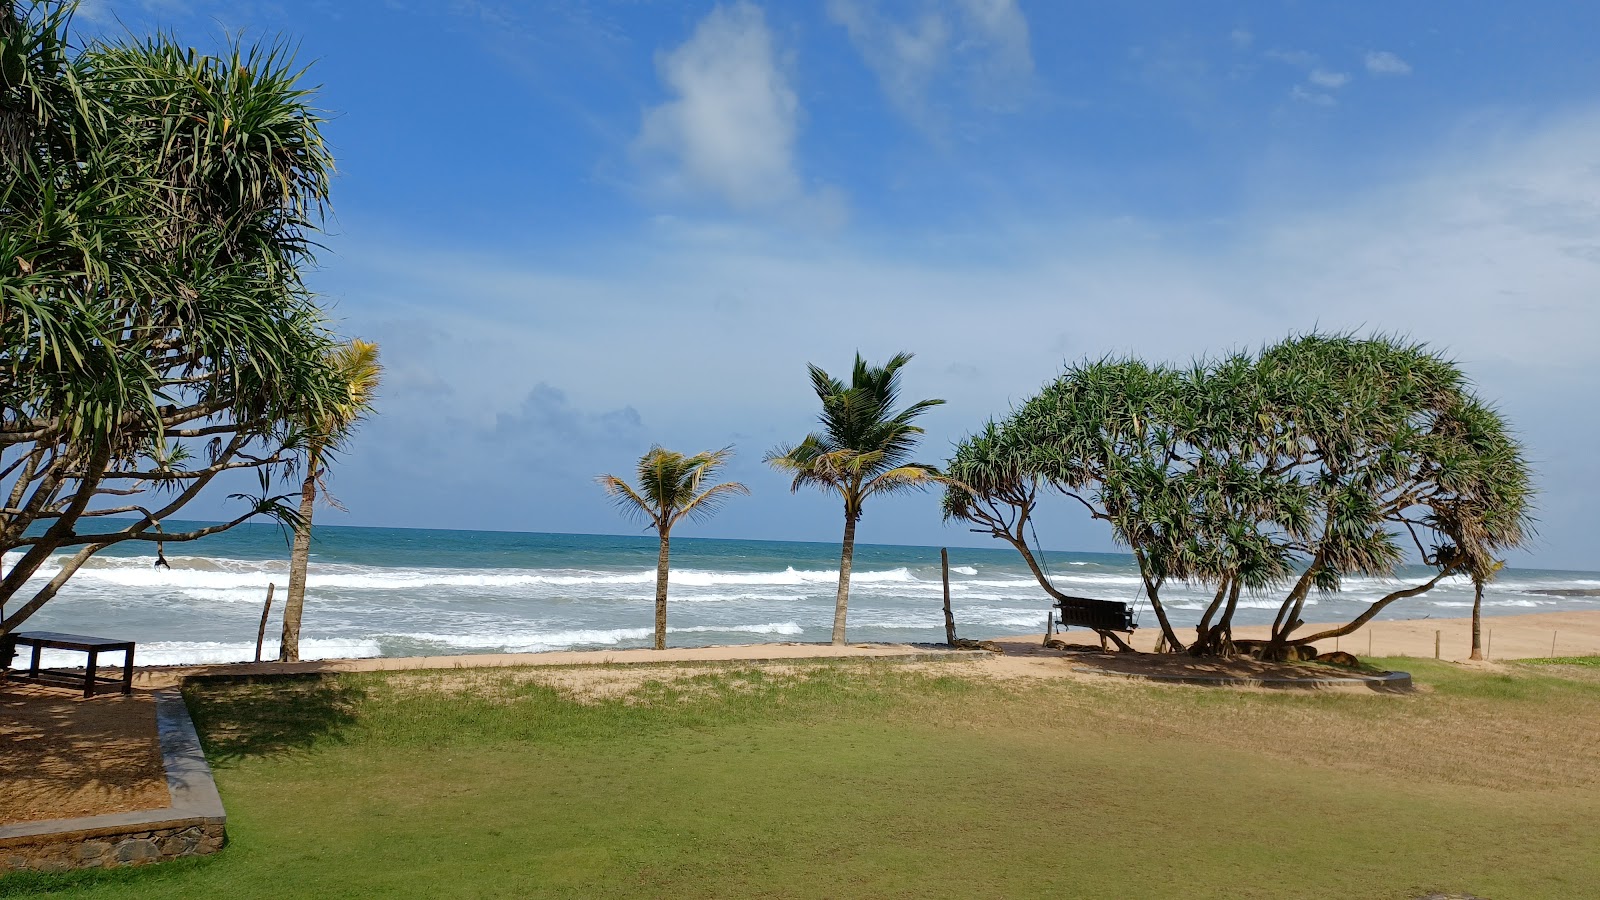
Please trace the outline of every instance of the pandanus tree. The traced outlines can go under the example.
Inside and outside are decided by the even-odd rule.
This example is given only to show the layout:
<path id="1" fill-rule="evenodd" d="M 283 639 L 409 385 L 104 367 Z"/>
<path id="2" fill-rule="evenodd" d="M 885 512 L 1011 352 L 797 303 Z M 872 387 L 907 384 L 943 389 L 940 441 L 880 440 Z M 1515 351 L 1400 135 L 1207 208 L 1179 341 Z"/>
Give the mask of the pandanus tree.
<path id="1" fill-rule="evenodd" d="M 768 454 L 765 461 L 792 477 L 792 491 L 813 487 L 838 494 L 843 502 L 844 528 L 831 643 L 845 644 L 849 592 L 856 531 L 866 500 L 875 495 L 923 489 L 939 481 L 936 468 L 910 459 L 923 431 L 913 420 L 945 401 L 938 399 L 922 400 L 898 410 L 902 368 L 913 358 L 911 353 L 899 353 L 883 366 L 871 366 L 857 353 L 848 386 L 815 365 L 808 366 L 814 391 L 822 405 L 819 431 L 810 434 L 797 444 L 778 448 Z"/>
<path id="2" fill-rule="evenodd" d="M 1133 552 L 1147 597 L 1170 648 L 1205 654 L 1232 652 L 1231 623 L 1242 595 L 1283 591 L 1266 652 L 1281 657 L 1289 647 L 1349 634 L 1398 601 L 1421 595 L 1452 575 L 1482 580 L 1492 574 L 1496 555 L 1523 542 L 1530 530 L 1530 476 L 1520 448 L 1501 416 L 1474 396 L 1458 365 L 1424 346 L 1382 337 L 1309 334 L 1249 353 L 1177 368 L 1113 358 L 1074 366 L 1002 422 L 961 443 L 950 465 L 945 512 L 1018 545 L 1021 531 L 1008 525 L 1032 510 L 1041 484 L 1077 502 Z M 1350 577 L 1395 578 L 1408 558 L 1431 573 L 1387 592 L 1345 625 L 1297 636 L 1311 592 L 1336 593 Z M 1213 594 L 1190 643 L 1178 637 L 1161 596 L 1165 585 L 1204 586 Z"/>
<path id="3" fill-rule="evenodd" d="M 0 550 L 11 563 L 0 578 L 0 633 L 11 631 L 42 608 L 94 554 L 112 545 L 193 541 L 264 514 L 292 524 L 298 514 L 273 484 L 304 461 L 298 425 L 319 418 L 349 394 L 342 375 L 329 359 L 336 340 L 302 278 L 327 197 L 332 163 L 302 71 L 283 45 L 235 46 L 220 55 L 203 55 L 162 36 L 74 45 L 69 39 L 71 4 L 40 3 L 23 6 L 0 0 L 0 410 Z M 221 523 L 176 531 L 161 526 L 229 472 L 257 474 L 259 494 L 235 493 L 241 507 Z"/>
<path id="4" fill-rule="evenodd" d="M 639 459 L 636 484 L 631 485 L 619 477 L 609 474 L 598 476 L 597 480 L 624 514 L 645 520 L 648 527 L 656 531 L 659 539 L 655 597 L 654 649 L 666 649 L 667 605 L 670 557 L 670 535 L 674 526 L 684 519 L 701 520 L 712 517 L 727 497 L 750 493 L 745 486 L 737 482 L 711 483 L 732 455 L 732 447 L 687 456 L 656 446 Z"/>
<path id="5" fill-rule="evenodd" d="M 288 589 L 283 612 L 279 661 L 298 661 L 300 632 L 303 612 L 315 507 L 319 491 L 326 501 L 337 504 L 326 490 L 325 481 L 330 460 L 348 439 L 354 428 L 371 410 L 382 372 L 378 344 L 358 339 L 337 345 L 330 353 L 330 360 L 345 386 L 345 395 L 321 411 L 321 417 L 302 424 L 305 457 L 298 512 L 293 534 Z"/>
<path id="6" fill-rule="evenodd" d="M 1485 585 L 1504 565 L 1503 561 L 1496 561 L 1490 564 L 1486 572 L 1473 572 L 1472 577 L 1474 593 L 1471 622 L 1471 633 L 1470 660 L 1483 660 L 1481 609 Z"/>

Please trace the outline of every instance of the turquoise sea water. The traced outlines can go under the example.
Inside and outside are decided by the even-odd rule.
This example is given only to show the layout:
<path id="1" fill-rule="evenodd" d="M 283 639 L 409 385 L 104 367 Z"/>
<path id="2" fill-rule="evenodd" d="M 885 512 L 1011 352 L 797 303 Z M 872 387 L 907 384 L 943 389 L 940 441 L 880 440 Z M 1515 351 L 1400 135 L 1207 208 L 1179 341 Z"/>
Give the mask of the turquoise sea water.
<path id="1" fill-rule="evenodd" d="M 656 540 L 652 537 L 337 527 L 317 527 L 301 643 L 304 657 L 420 655 L 648 646 L 652 632 Z M 286 535 L 273 525 L 246 525 L 196 543 L 166 546 L 170 570 L 154 568 L 153 547 L 122 545 L 92 560 L 26 628 L 113 634 L 138 640 L 144 664 L 250 659 L 267 584 L 279 586 L 265 653 L 275 657 L 278 614 L 287 580 Z M 827 641 L 839 566 L 837 544 L 680 538 L 674 538 L 669 604 L 670 644 L 683 646 L 774 641 Z M 858 545 L 855 558 L 849 626 L 852 641 L 943 641 L 939 555 L 936 547 Z M 951 548 L 952 602 L 961 636 L 980 638 L 1042 631 L 1049 603 L 1013 549 Z M 1514 569 L 1505 571 L 1486 597 L 1487 614 L 1600 608 L 1600 599 L 1549 596 L 1542 590 L 1600 588 L 1600 573 Z M 1118 554 L 1048 553 L 1045 558 L 1060 589 L 1073 594 L 1133 602 L 1141 595 L 1132 558 Z M 1471 607 L 1471 584 L 1456 582 L 1391 607 L 1387 618 L 1456 617 Z M 1352 579 L 1341 596 L 1312 598 L 1307 620 L 1340 620 L 1393 587 L 1373 579 Z M 1178 624 L 1194 623 L 1207 598 L 1203 592 L 1169 588 L 1164 595 Z M 1240 622 L 1269 621 L 1277 600 L 1245 597 Z M 1155 627 L 1154 616 L 1142 608 L 1143 627 Z"/>

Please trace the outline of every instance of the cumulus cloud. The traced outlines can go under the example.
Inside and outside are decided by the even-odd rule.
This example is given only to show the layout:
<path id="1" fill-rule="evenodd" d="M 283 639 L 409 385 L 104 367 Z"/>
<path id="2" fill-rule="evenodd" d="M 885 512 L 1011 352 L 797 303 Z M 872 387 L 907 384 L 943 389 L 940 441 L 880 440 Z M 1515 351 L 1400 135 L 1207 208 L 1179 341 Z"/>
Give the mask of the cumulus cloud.
<path id="1" fill-rule="evenodd" d="M 1364 60 L 1365 66 L 1368 72 L 1375 75 L 1406 75 L 1411 73 L 1412 69 L 1410 64 L 1392 52 L 1386 51 L 1369 51 L 1365 56 Z"/>
<path id="2" fill-rule="evenodd" d="M 875 74 L 890 103 L 906 118 L 925 130 L 938 130 L 944 123 L 938 108 L 952 98 L 934 95 L 946 80 L 958 86 L 984 107 L 1002 112 L 1020 107 L 1034 71 L 1028 22 L 1013 0 L 943 0 L 927 5 L 916 15 L 899 18 L 886 14 L 874 0 L 829 0 L 826 11 L 831 20 L 844 28 L 852 44 Z"/>
<path id="3" fill-rule="evenodd" d="M 761 9 L 742 0 L 731 5 L 715 7 L 683 45 L 657 56 L 658 73 L 672 98 L 646 112 L 634 148 L 658 179 L 657 186 L 671 195 L 712 196 L 739 211 L 756 211 L 832 200 L 831 192 L 808 196 L 797 167 L 795 149 L 801 118 L 800 105 Z"/>
<path id="4" fill-rule="evenodd" d="M 1476 120 L 1433 152 L 1415 151 L 1410 175 L 1341 190 L 1261 191 L 1272 203 L 1236 211 L 1225 223 L 1175 229 L 1037 210 L 1038 218 L 1010 217 L 1003 228 L 917 255 L 920 231 L 796 243 L 784 236 L 709 232 L 664 226 L 628 246 L 629 265 L 619 267 L 614 243 L 549 264 L 440 246 L 349 247 L 343 254 L 353 297 L 342 306 L 353 333 L 372 333 L 360 319 L 367 302 L 387 316 L 402 301 L 433 318 L 436 330 L 482 350 L 453 356 L 440 375 L 456 388 L 449 406 L 478 425 L 420 449 L 408 435 L 436 433 L 441 404 L 431 397 L 387 405 L 362 434 L 376 452 L 389 434 L 397 451 L 447 471 L 506 458 L 484 443 L 535 430 L 577 435 L 588 458 L 570 463 L 572 509 L 597 509 L 595 529 L 613 528 L 585 475 L 623 466 L 651 440 L 690 450 L 739 440 L 758 496 L 719 528 L 727 535 L 810 538 L 835 527 L 831 505 L 804 520 L 781 482 L 755 465 L 760 450 L 803 434 L 813 424 L 815 399 L 804 384 L 805 362 L 844 367 L 857 349 L 876 360 L 907 347 L 916 351 L 908 390 L 951 401 L 928 416 L 928 458 L 937 460 L 949 441 L 1032 391 L 1068 358 L 1119 351 L 1172 360 L 1275 340 L 1294 330 L 1317 327 L 1407 334 L 1449 350 L 1518 427 L 1549 490 L 1540 502 L 1544 541 L 1534 565 L 1590 565 L 1600 499 L 1584 449 L 1600 439 L 1600 426 L 1572 412 L 1590 408 L 1600 385 L 1600 303 L 1600 116 L 1546 122 Z M 873 527 L 904 542 L 947 541 L 935 509 L 909 501 L 874 513 Z M 551 482 L 542 513 L 520 527 L 571 529 L 557 504 L 569 495 Z M 341 495 L 354 509 L 380 502 L 391 485 L 347 483 Z M 715 346 L 661 364 L 661 348 L 701 347 L 714 327 Z M 1061 537 L 1069 545 L 1091 549 L 1104 535 L 1089 529 Z M 573 388 L 570 402 L 537 387 L 541 381 Z M 452 489 L 481 496 L 497 489 L 486 483 Z M 604 365 L 596 368 L 596 335 L 604 334 Z M 743 311 L 727 312 L 719 302 L 742 297 Z"/>

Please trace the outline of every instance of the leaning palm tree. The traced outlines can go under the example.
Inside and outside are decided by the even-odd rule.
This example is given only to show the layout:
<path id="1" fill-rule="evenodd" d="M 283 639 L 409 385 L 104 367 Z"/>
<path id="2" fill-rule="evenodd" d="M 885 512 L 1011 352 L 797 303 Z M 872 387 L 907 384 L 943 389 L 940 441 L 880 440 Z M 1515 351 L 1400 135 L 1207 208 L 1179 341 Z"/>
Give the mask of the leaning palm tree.
<path id="1" fill-rule="evenodd" d="M 822 403 L 821 431 L 810 434 L 798 444 L 773 450 L 765 460 L 777 469 L 793 475 L 792 491 L 807 485 L 838 493 L 843 499 L 845 520 L 832 640 L 836 645 L 845 643 L 849 590 L 856 528 L 867 497 L 899 491 L 923 489 L 939 479 L 933 466 L 908 461 L 923 430 L 911 422 L 944 400 L 922 400 L 898 411 L 894 408 L 900 391 L 900 371 L 913 355 L 900 352 L 882 367 L 871 366 L 857 353 L 849 387 L 814 364 L 808 366 L 814 390 Z"/>
<path id="2" fill-rule="evenodd" d="M 325 477 L 329 456 L 346 440 L 356 424 L 369 413 L 382 375 L 378 344 L 355 339 L 332 348 L 328 359 L 341 378 L 346 390 L 339 401 L 325 408 L 317 421 L 302 423 L 306 440 L 306 459 L 298 516 L 295 523 L 288 590 L 283 614 L 279 661 L 299 661 L 299 637 L 303 610 L 315 501 Z"/>
<path id="3" fill-rule="evenodd" d="M 686 517 L 698 520 L 711 517 L 729 495 L 750 493 L 742 483 L 730 482 L 704 486 L 713 479 L 732 454 L 732 447 L 686 456 L 654 445 L 638 462 L 638 486 L 632 486 L 614 475 L 601 475 L 596 479 L 624 513 L 644 520 L 659 534 L 659 547 L 655 599 L 655 650 L 665 649 L 670 533 L 673 526 Z"/>

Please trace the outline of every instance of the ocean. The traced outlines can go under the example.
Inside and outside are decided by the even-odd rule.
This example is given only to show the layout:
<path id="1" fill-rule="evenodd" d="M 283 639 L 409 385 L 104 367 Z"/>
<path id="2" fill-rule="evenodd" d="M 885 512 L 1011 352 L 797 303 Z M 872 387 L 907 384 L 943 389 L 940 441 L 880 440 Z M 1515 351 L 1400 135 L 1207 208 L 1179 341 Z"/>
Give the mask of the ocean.
<path id="1" fill-rule="evenodd" d="M 654 536 L 581 535 L 317 526 L 301 637 L 303 658 L 398 656 L 642 647 L 651 645 L 656 547 Z M 142 665 L 250 660 L 268 583 L 278 584 L 264 655 L 273 659 L 287 579 L 288 536 L 273 524 L 249 524 L 195 543 L 166 545 L 171 570 L 155 568 L 151 545 L 113 547 L 89 562 L 25 628 L 133 638 Z M 727 540 L 675 537 L 669 599 L 669 645 L 683 646 L 829 639 L 840 549 L 833 543 Z M 849 623 L 851 641 L 943 642 L 944 634 L 938 548 L 863 544 L 856 548 Z M 960 637 L 983 638 L 1041 632 L 1050 604 L 1012 549 L 950 548 L 952 603 Z M 1508 568 L 1486 592 L 1486 615 L 1600 608 L 1600 597 L 1560 596 L 1540 592 L 1600 589 L 1600 573 Z M 1059 588 L 1071 594 L 1135 602 L 1142 596 L 1136 568 L 1128 555 L 1052 552 L 1044 556 Z M 1472 584 L 1462 578 L 1390 607 L 1385 618 L 1455 617 L 1469 614 Z M 1343 621 L 1391 588 L 1388 582 L 1352 578 L 1341 595 L 1310 598 L 1307 621 Z M 1165 594 L 1177 625 L 1193 625 L 1209 598 L 1203 590 L 1169 590 Z M 1243 597 L 1236 622 L 1270 622 L 1277 598 Z M 1141 627 L 1158 627 L 1148 605 L 1138 604 Z"/>

